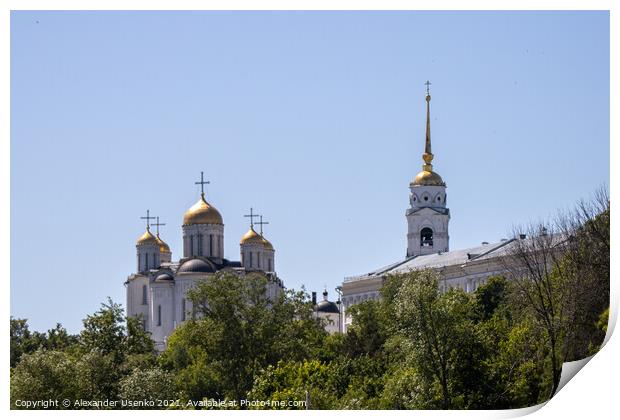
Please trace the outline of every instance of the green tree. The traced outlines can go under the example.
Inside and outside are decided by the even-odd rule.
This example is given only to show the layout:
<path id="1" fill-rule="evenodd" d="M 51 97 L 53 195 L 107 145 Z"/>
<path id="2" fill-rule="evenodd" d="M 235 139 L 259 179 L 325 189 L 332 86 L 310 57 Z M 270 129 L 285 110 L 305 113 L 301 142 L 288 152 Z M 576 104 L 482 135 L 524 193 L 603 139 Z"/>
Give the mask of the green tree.
<path id="1" fill-rule="evenodd" d="M 252 387 L 253 379 L 261 370 L 282 360 L 299 361 L 312 358 L 319 353 L 326 334 L 320 321 L 315 318 L 312 306 L 303 292 L 286 291 L 275 298 L 269 298 L 267 292 L 267 278 L 258 274 L 252 274 L 241 277 L 232 272 L 219 272 L 207 281 L 200 282 L 187 294 L 196 312 L 196 319 L 189 321 L 177 328 L 168 341 L 168 346 L 162 357 L 162 366 L 179 372 L 177 379 L 183 395 L 188 398 L 200 399 L 204 397 L 242 399 Z"/>
<path id="2" fill-rule="evenodd" d="M 153 402 L 157 405 L 157 401 L 168 401 L 177 399 L 177 394 L 174 374 L 170 372 L 165 371 L 158 367 L 155 367 L 150 369 L 142 370 L 137 369 L 120 381 L 120 395 L 121 399 L 133 401 L 142 401 L 144 400 Z M 143 407 L 149 409 L 161 409 L 162 406 L 155 405 Z"/>

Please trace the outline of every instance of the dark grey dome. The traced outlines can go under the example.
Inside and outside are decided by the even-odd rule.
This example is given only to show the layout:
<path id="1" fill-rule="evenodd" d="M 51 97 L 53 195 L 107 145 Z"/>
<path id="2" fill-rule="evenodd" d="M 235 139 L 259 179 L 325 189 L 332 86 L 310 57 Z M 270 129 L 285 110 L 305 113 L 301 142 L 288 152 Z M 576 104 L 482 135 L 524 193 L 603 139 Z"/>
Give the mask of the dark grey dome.
<path id="1" fill-rule="evenodd" d="M 177 272 L 181 273 L 186 272 L 194 272 L 211 273 L 215 272 L 215 268 L 209 263 L 201 259 L 196 258 L 184 262 L 179 268 Z"/>
<path id="2" fill-rule="evenodd" d="M 163 273 L 156 277 L 155 281 L 172 281 L 174 280 L 172 276 L 171 275 L 167 273 Z"/>
<path id="3" fill-rule="evenodd" d="M 324 300 L 320 302 L 319 302 L 316 307 L 317 312 L 332 313 L 340 313 L 340 312 L 337 305 L 333 302 L 332 302 Z"/>

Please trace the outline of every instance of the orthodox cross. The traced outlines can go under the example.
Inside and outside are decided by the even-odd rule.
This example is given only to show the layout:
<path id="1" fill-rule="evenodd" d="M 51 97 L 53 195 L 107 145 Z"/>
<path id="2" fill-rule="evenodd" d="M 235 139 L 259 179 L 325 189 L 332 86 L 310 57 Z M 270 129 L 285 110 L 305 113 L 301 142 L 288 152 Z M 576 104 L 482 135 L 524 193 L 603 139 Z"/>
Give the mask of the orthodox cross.
<path id="1" fill-rule="evenodd" d="M 255 224 L 261 225 L 260 226 L 260 234 L 262 237 L 263 233 L 263 225 L 268 224 L 270 223 L 268 222 L 264 222 L 263 219 L 263 215 L 259 215 L 260 221 Z"/>
<path id="2" fill-rule="evenodd" d="M 159 220 L 159 216 L 157 216 L 156 219 L 156 223 L 153 223 L 153 226 L 156 226 L 157 230 L 156 232 L 158 237 L 159 237 L 159 226 L 163 226 L 167 225 L 164 223 L 160 223 Z"/>
<path id="3" fill-rule="evenodd" d="M 426 87 L 427 95 L 430 95 L 430 88 L 431 82 L 427 80 L 425 83 Z"/>
<path id="4" fill-rule="evenodd" d="M 150 227 L 150 219 L 156 219 L 155 217 L 151 217 L 150 214 L 149 210 L 147 208 L 147 212 L 146 217 L 141 217 L 141 219 L 145 219 L 147 224 L 147 231 Z"/>
<path id="5" fill-rule="evenodd" d="M 253 213 L 253 208 L 250 208 L 250 214 L 248 215 L 244 215 L 244 217 L 249 217 L 251 221 L 251 226 L 253 229 L 254 221 L 253 223 L 254 218 L 258 217 L 259 216 Z"/>
<path id="6" fill-rule="evenodd" d="M 199 182 L 195 182 L 196 186 L 197 185 L 199 184 L 201 187 L 201 194 L 204 198 L 204 185 L 206 184 L 210 184 L 210 181 L 204 181 L 203 171 L 201 171 L 201 179 Z"/>

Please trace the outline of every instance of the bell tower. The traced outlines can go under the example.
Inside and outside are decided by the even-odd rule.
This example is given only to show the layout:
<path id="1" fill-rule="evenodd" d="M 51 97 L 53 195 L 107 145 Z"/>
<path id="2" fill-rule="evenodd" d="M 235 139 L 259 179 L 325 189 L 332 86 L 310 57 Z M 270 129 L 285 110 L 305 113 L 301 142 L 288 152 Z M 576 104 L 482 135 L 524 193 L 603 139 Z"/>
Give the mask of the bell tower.
<path id="1" fill-rule="evenodd" d="M 430 87 L 431 83 L 426 81 L 426 127 L 425 150 L 422 156 L 424 162 L 422 171 L 418 173 L 410 185 L 410 208 L 405 212 L 408 224 L 407 244 L 407 257 L 431 254 L 439 252 L 447 252 L 449 248 L 449 241 L 448 228 L 450 216 L 446 198 L 446 185 L 439 174 L 433 171 L 432 163 L 434 156 L 431 149 L 430 118 Z"/>

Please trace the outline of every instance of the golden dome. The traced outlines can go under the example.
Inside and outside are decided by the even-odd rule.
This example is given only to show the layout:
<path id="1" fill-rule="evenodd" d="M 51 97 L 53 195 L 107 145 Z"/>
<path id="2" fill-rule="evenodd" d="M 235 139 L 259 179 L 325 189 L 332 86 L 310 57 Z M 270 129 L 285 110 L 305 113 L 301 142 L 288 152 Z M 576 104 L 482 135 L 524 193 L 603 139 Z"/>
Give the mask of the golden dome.
<path id="1" fill-rule="evenodd" d="M 171 253 L 171 251 L 167 243 L 165 243 L 157 234 L 156 239 L 157 243 L 159 246 L 160 253 Z"/>
<path id="2" fill-rule="evenodd" d="M 440 175 L 435 172 L 427 170 L 423 170 L 418 173 L 414 180 L 411 183 L 411 185 L 437 186 L 446 186 L 442 179 Z"/>
<path id="3" fill-rule="evenodd" d="M 148 227 L 146 231 L 139 239 L 138 239 L 136 244 L 137 246 L 146 245 L 158 245 L 157 239 L 150 231 Z"/>
<path id="4" fill-rule="evenodd" d="M 185 213 L 183 220 L 183 225 L 208 224 L 216 224 L 223 225 L 223 219 L 219 212 L 205 200 L 204 195 L 203 194 L 200 199 Z"/>
<path id="5" fill-rule="evenodd" d="M 269 250 L 274 251 L 273 245 L 263 236 L 262 235 L 262 239 L 264 247 Z"/>
<path id="6" fill-rule="evenodd" d="M 245 233 L 241 239 L 240 244 L 241 245 L 260 245 L 265 246 L 264 239 L 264 238 L 253 229 L 252 225 L 249 230 Z"/>

